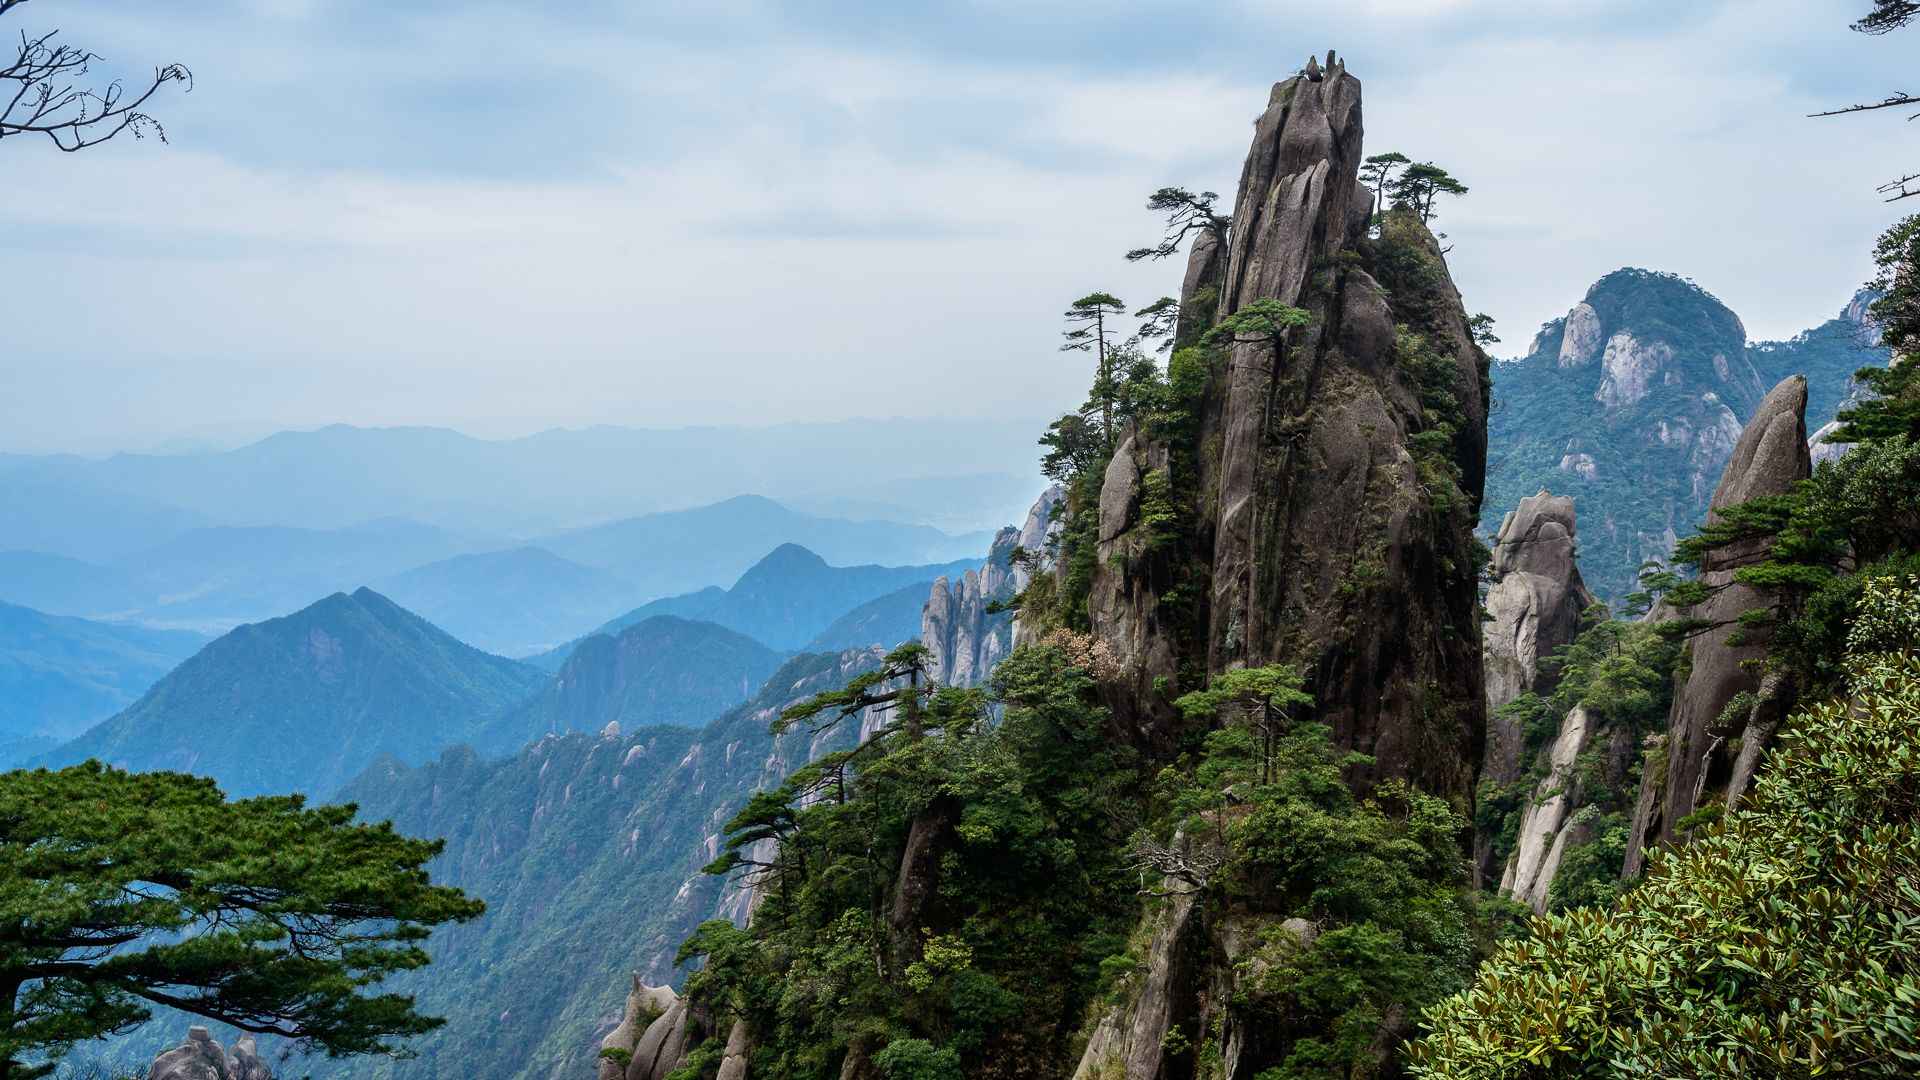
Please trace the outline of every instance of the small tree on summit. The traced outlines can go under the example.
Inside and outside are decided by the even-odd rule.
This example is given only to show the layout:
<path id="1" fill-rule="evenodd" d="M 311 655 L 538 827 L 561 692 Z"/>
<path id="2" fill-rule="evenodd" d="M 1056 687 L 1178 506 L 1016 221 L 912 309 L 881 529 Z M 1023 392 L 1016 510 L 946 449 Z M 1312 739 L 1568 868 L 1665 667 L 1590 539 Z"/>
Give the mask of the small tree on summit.
<path id="1" fill-rule="evenodd" d="M 1123 314 L 1126 309 L 1122 301 L 1109 293 L 1095 292 L 1074 301 L 1063 314 L 1069 325 L 1063 333 L 1062 351 L 1092 351 L 1097 356 L 1096 391 L 1102 406 L 1103 436 L 1109 451 L 1113 446 L 1113 381 L 1110 363 L 1112 349 L 1111 332 L 1107 325 L 1108 318 Z"/>
<path id="2" fill-rule="evenodd" d="M 1167 231 L 1160 243 L 1154 246 L 1130 250 L 1125 256 L 1128 261 L 1165 258 L 1177 252 L 1189 234 L 1199 230 L 1210 233 L 1218 244 L 1226 246 L 1232 217 L 1216 213 L 1213 207 L 1219 196 L 1213 192 L 1193 193 L 1180 187 L 1163 187 L 1150 196 L 1146 206 L 1150 210 L 1167 214 Z"/>
<path id="3" fill-rule="evenodd" d="M 1387 189 L 1396 204 L 1405 205 L 1419 213 L 1423 223 L 1429 223 L 1434 215 L 1434 203 L 1439 195 L 1461 196 L 1467 193 L 1469 189 L 1444 169 L 1430 162 L 1408 165 L 1399 176 L 1391 181 Z"/>
<path id="4" fill-rule="evenodd" d="M 1377 214 L 1390 188 L 1393 173 L 1401 167 L 1411 164 L 1411 159 L 1397 151 L 1367 157 L 1359 170 L 1359 177 L 1369 187 L 1373 194 L 1372 213 Z"/>
<path id="5" fill-rule="evenodd" d="M 100 144 L 126 131 L 138 139 L 150 134 L 165 142 L 166 134 L 159 121 L 141 110 L 165 85 L 176 82 L 191 88 L 191 72 L 179 63 L 160 66 L 131 90 L 117 79 L 98 89 L 77 85 L 99 58 L 94 52 L 55 41 L 58 30 L 32 34 L 21 32 L 12 61 L 0 59 L 0 140 L 20 135 L 42 135 L 67 153 Z M 0 0 L 0 17 L 4 17 L 27 0 Z"/>

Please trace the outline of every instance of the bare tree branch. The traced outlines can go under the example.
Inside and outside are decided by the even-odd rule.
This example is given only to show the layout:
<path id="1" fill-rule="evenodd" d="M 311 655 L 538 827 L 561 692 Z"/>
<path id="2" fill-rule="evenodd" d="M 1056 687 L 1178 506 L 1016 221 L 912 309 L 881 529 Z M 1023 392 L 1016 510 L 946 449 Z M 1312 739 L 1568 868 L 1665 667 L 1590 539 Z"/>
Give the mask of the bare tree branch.
<path id="1" fill-rule="evenodd" d="M 1911 105 L 1920 104 L 1920 97 L 1903 92 L 1896 92 L 1880 102 L 1860 104 L 1809 114 L 1812 117 L 1827 117 Z M 1909 120 L 1920 116 L 1917 114 Z"/>
<path id="2" fill-rule="evenodd" d="M 81 82 L 101 56 L 57 41 L 57 30 L 34 36 L 21 32 L 14 58 L 0 67 L 0 140 L 20 135 L 43 135 L 64 152 L 73 152 L 100 144 L 126 131 L 139 139 L 151 134 L 165 143 L 165 128 L 143 108 L 168 83 L 180 83 L 190 92 L 193 78 L 185 65 L 171 64 L 155 68 L 152 77 L 131 89 L 118 79 L 96 89 Z M 1 17 L 26 0 L 0 0 Z"/>

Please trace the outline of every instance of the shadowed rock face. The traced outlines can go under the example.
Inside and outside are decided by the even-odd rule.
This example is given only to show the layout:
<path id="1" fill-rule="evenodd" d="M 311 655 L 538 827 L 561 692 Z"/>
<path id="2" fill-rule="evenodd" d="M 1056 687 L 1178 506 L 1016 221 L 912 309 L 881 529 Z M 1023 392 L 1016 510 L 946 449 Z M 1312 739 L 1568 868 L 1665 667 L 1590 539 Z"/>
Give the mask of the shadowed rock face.
<path id="1" fill-rule="evenodd" d="M 1732 641 L 1740 615 L 1765 605 L 1764 595 L 1732 580 L 1736 571 L 1765 557 L 1764 543 L 1731 544 L 1710 552 L 1701 569 L 1704 582 L 1720 589 L 1697 613 L 1719 627 L 1700 634 L 1688 647 L 1690 666 L 1685 682 L 1677 689 L 1669 718 L 1664 755 L 1650 755 L 1632 827 L 1624 874 L 1638 876 L 1649 848 L 1676 840 L 1677 822 L 1722 795 L 1737 800 L 1770 739 L 1789 689 L 1741 665 L 1765 656 L 1765 638 L 1750 632 L 1740 645 Z M 1806 380 L 1796 375 L 1780 383 L 1767 395 L 1741 434 L 1711 502 L 1710 522 L 1718 521 L 1722 510 L 1759 497 L 1786 493 L 1811 472 L 1804 418 L 1807 399 Z M 1721 717 L 1737 695 L 1759 691 L 1755 705 L 1738 716 Z M 1737 758 L 1728 747 L 1736 736 L 1741 742 Z"/>
<path id="2" fill-rule="evenodd" d="M 1362 154 L 1360 82 L 1331 59 L 1275 86 L 1246 159 L 1224 268 L 1213 251 L 1192 254 L 1182 310 L 1202 307 L 1218 271 L 1216 323 L 1260 300 L 1275 300 L 1310 313 L 1277 354 L 1271 342 L 1236 341 L 1214 365 L 1191 444 L 1140 429 L 1122 442 L 1102 479 L 1088 613 L 1092 632 L 1110 651 L 1121 674 L 1101 686 L 1124 732 L 1161 751 L 1176 745 L 1181 722 L 1167 703 L 1209 674 L 1282 662 L 1304 673 L 1314 715 L 1344 745 L 1374 758 L 1353 774 L 1359 784 L 1402 777 L 1467 809 L 1482 748 L 1485 703 L 1472 526 L 1486 469 L 1484 356 L 1473 343 L 1438 245 L 1415 213 L 1389 211 L 1376 238 L 1369 233 L 1370 193 L 1355 180 Z M 1240 1028 L 1228 1003 L 1242 994 L 1253 943 L 1283 927 L 1308 937 L 1254 901 L 1230 909 L 1201 894 L 1177 894 L 1149 915 L 1146 969 L 1127 1000 L 1094 1019 L 1075 1077 L 1175 1080 L 1193 1073 L 1173 1033 L 1219 1032 L 1221 1076 L 1246 1080 L 1277 1063 L 1274 1033 Z M 1539 558 L 1515 551 L 1512 573 L 1541 572 L 1553 539 L 1544 538 Z M 1164 531 L 1168 505 L 1193 508 L 1176 540 Z M 1572 508 L 1566 507 L 1562 548 L 1570 561 Z M 1552 593 L 1555 618 L 1574 578 Z"/>
<path id="3" fill-rule="evenodd" d="M 1099 548 L 1090 604 L 1091 625 L 1128 672 L 1115 711 L 1149 731 L 1174 721 L 1151 710 L 1187 675 L 1283 661 L 1305 673 L 1317 715 L 1342 743 L 1377 759 L 1358 779 L 1403 775 L 1466 806 L 1483 734 L 1479 633 L 1468 521 L 1439 505 L 1412 449 L 1412 436 L 1442 421 L 1425 407 L 1401 348 L 1415 336 L 1442 366 L 1455 435 L 1428 468 L 1454 470 L 1466 517 L 1476 512 L 1485 470 L 1485 357 L 1473 344 L 1438 245 L 1415 214 L 1390 211 L 1377 239 L 1367 235 L 1371 195 L 1356 179 L 1362 153 L 1361 84 L 1336 60 L 1314 78 L 1304 75 L 1276 84 L 1256 125 L 1239 186 L 1216 320 L 1265 299 L 1308 310 L 1313 322 L 1295 331 L 1281 356 L 1265 340 L 1236 342 L 1211 379 L 1196 446 L 1181 448 L 1195 461 L 1200 612 L 1190 616 L 1164 610 L 1173 578 L 1154 560 L 1141 507 L 1157 471 L 1180 468 L 1169 448 L 1136 436 L 1116 454 L 1101 491 Z M 1190 261 L 1190 281 L 1203 281 L 1215 256 L 1202 253 Z M 1188 641 L 1175 632 L 1177 615 L 1197 624 Z"/>

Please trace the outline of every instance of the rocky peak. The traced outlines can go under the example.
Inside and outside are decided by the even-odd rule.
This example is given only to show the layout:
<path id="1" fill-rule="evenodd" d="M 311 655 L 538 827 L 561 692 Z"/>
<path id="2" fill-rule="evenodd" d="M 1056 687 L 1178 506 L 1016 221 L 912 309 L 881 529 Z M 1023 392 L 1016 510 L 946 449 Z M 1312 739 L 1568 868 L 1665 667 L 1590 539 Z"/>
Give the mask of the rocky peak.
<path id="1" fill-rule="evenodd" d="M 1637 877 L 1649 849 L 1678 839 L 1678 823 L 1711 801 L 1737 802 L 1773 735 L 1789 689 L 1756 671 L 1752 663 L 1765 655 L 1764 635 L 1740 632 L 1739 617 L 1764 605 L 1765 595 L 1734 580 L 1735 571 L 1764 557 L 1764 545 L 1742 542 L 1710 551 L 1702 567 L 1702 581 L 1719 590 L 1696 613 L 1716 626 L 1696 636 L 1689 645 L 1686 679 L 1677 689 L 1669 716 L 1664 755 L 1650 755 L 1631 831 L 1625 874 Z M 1708 521 L 1717 521 L 1724 509 L 1763 496 L 1783 494 L 1811 473 L 1804 416 L 1808 396 L 1806 379 L 1793 375 L 1768 393 L 1742 432 L 1713 495 Z M 1742 694 L 1751 695 L 1751 704 L 1729 716 L 1729 705 Z"/>

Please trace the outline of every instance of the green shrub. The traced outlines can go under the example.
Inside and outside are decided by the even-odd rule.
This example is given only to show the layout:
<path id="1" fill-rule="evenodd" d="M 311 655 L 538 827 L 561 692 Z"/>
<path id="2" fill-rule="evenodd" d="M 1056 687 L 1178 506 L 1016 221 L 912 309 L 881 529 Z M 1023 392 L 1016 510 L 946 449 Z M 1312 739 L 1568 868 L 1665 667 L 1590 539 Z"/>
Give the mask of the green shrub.
<path id="1" fill-rule="evenodd" d="M 1751 797 L 1686 846 L 1657 857 L 1645 881 L 1610 910 L 1582 908 L 1537 920 L 1531 938 L 1507 944 L 1482 968 L 1473 987 L 1428 1012 L 1429 1033 L 1412 1049 L 1416 1074 L 1434 1078 L 1800 1076 L 1910 1077 L 1920 1072 L 1920 662 L 1912 635 L 1920 622 L 1920 588 L 1911 580 L 1884 579 L 1865 585 L 1847 669 L 1848 695 L 1793 716 L 1761 773 Z"/>

